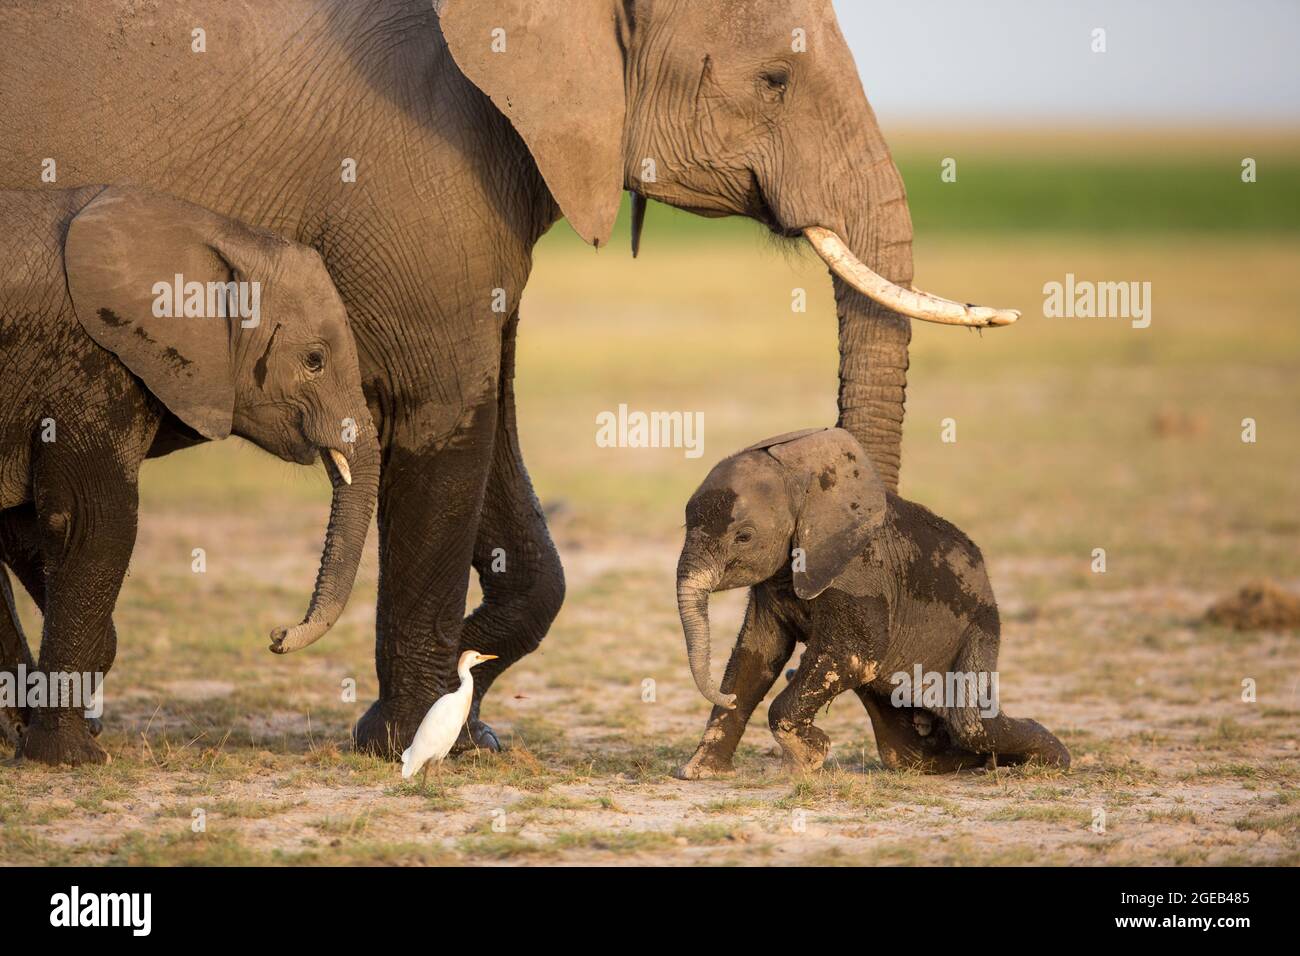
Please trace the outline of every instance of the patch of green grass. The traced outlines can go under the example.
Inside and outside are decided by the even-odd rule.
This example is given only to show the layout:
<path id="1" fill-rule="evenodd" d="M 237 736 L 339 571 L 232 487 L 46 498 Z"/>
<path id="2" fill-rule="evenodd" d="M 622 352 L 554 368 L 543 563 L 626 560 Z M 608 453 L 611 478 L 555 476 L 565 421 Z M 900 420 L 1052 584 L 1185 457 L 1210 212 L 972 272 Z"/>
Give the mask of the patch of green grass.
<path id="1" fill-rule="evenodd" d="M 105 782 L 80 794 L 74 801 L 79 808 L 83 810 L 101 812 L 107 809 L 106 804 L 124 802 L 132 797 L 132 791 L 126 787 L 112 782 Z"/>
<path id="2" fill-rule="evenodd" d="M 550 855 L 554 853 L 553 847 L 509 833 L 489 833 L 466 836 L 457 841 L 456 847 L 468 857 L 479 859 L 506 860 L 523 856 L 533 857 Z"/>
<path id="3" fill-rule="evenodd" d="M 1256 735 L 1257 731 L 1245 727 L 1237 721 L 1230 718 L 1225 717 L 1218 720 L 1211 733 L 1200 735 L 1195 739 L 1198 744 L 1213 746 L 1218 746 L 1246 741 L 1251 739 Z"/>
<path id="4" fill-rule="evenodd" d="M 773 805 L 768 801 L 757 798 L 731 798 L 726 800 L 714 801 L 696 806 L 700 811 L 706 814 L 735 814 L 758 809 L 765 809 Z"/>
<path id="5" fill-rule="evenodd" d="M 439 844 L 424 844 L 409 842 L 366 842 L 348 843 L 327 851 L 313 848 L 292 852 L 276 851 L 271 856 L 272 863 L 295 866 L 312 865 L 335 866 L 433 866 L 454 864 L 459 861 L 455 852 Z"/>
<path id="6" fill-rule="evenodd" d="M 350 838 L 362 836 L 368 831 L 371 821 L 376 814 L 375 808 L 371 808 L 358 814 L 350 816 L 329 816 L 309 823 L 320 835 L 329 837 Z"/>
<path id="7" fill-rule="evenodd" d="M 1293 811 L 1280 814 L 1253 813 L 1234 821 L 1233 826 L 1237 829 L 1261 833 L 1268 832 L 1275 832 L 1288 836 L 1300 835 L 1300 812 Z"/>
<path id="8" fill-rule="evenodd" d="M 536 810 L 557 810 L 566 811 L 600 809 L 608 808 L 613 802 L 608 798 L 575 798 L 553 791 L 527 795 L 509 805 L 508 812 L 515 813 Z"/>
<path id="9" fill-rule="evenodd" d="M 1193 770 L 1179 774 L 1179 780 L 1232 779 L 1251 781 L 1264 781 L 1275 779 L 1277 771 L 1264 765 L 1240 762 L 1230 762 L 1226 763 L 1213 763 L 1206 765 L 1199 765 Z"/>
<path id="10" fill-rule="evenodd" d="M 1168 808 L 1170 809 L 1151 810 L 1147 811 L 1146 818 L 1148 822 L 1164 822 L 1197 824 L 1198 820 L 1196 814 L 1188 808 Z"/>
<path id="11" fill-rule="evenodd" d="M 1076 827 L 1088 826 L 1092 823 L 1093 815 L 1092 809 L 1057 805 L 1028 805 L 1002 806 L 984 818 L 991 821 L 1027 821 L 1057 824 L 1066 824 Z"/>
<path id="12" fill-rule="evenodd" d="M 181 832 L 156 834 L 134 831 L 106 847 L 110 864 L 132 866 L 251 866 L 264 865 L 270 861 L 266 852 L 243 843 L 239 834 L 226 830 L 193 833 L 188 828 Z"/>
<path id="13" fill-rule="evenodd" d="M 45 866 L 55 866 L 68 865 L 73 859 L 73 853 L 69 848 L 59 845 L 24 826 L 6 824 L 0 827 L 0 860 L 12 865 Z"/>
<path id="14" fill-rule="evenodd" d="M 673 845 L 673 836 L 662 832 L 625 830 L 621 831 L 592 830 L 562 832 L 552 838 L 550 846 L 557 850 L 595 850 L 621 854 L 641 852 L 660 849 Z"/>
<path id="15" fill-rule="evenodd" d="M 675 828 L 672 835 L 676 841 L 685 840 L 687 844 L 695 846 L 714 845 L 729 842 L 746 842 L 749 838 L 749 833 L 729 824 L 721 823 L 707 823 Z"/>

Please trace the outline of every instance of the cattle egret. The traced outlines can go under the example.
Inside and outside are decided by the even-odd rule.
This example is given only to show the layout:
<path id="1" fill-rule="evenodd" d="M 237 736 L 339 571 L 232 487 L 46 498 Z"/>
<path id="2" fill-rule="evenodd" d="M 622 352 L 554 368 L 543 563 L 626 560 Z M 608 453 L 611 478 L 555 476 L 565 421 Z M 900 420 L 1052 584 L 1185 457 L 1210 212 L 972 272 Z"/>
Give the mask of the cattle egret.
<path id="1" fill-rule="evenodd" d="M 497 655 L 484 654 L 469 649 L 460 656 L 457 669 L 461 684 L 455 692 L 443 695 L 432 706 L 422 721 L 409 748 L 402 755 L 402 777 L 407 780 L 423 768 L 422 786 L 426 785 L 430 763 L 442 761 L 450 751 L 469 715 L 473 691 L 471 668 L 485 661 L 496 659 Z"/>

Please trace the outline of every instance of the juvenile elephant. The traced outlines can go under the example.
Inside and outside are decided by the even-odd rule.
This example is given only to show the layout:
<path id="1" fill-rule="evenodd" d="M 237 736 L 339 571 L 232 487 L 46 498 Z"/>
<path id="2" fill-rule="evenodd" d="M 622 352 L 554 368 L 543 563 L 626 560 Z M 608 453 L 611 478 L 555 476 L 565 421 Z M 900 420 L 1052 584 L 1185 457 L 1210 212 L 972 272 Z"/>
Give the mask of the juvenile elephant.
<path id="1" fill-rule="evenodd" d="M 331 513 L 315 589 L 304 621 L 272 632 L 272 650 L 283 654 L 315 642 L 336 621 L 350 592 L 377 495 L 380 460 L 345 309 L 317 252 L 176 199 L 140 188 L 90 187 L 65 191 L 0 192 L 0 461 L 0 558 L 14 569 L 44 613 L 39 672 L 103 675 L 114 662 L 116 639 L 110 618 L 135 541 L 138 471 L 164 421 L 173 430 L 212 440 L 237 434 L 292 463 L 324 462 L 333 486 Z M 45 763 L 102 762 L 107 754 L 93 741 L 82 708 L 46 706 L 8 716 L 22 729 L 19 755 Z M 18 625 L 4 571 L 0 569 L 0 672 L 33 663 Z"/>
<path id="2" fill-rule="evenodd" d="M 922 709 L 895 707 L 891 697 L 905 674 L 971 675 L 962 691 L 989 686 L 996 671 L 1000 630 L 997 608 L 979 549 L 954 525 L 886 490 L 860 445 L 847 430 L 832 428 L 793 433 L 764 441 L 718 463 L 686 507 L 686 536 L 677 571 L 678 602 L 692 673 L 700 692 L 715 705 L 699 748 L 677 775 L 690 780 L 729 772 L 745 724 L 799 641 L 807 644 L 798 671 L 770 707 L 769 723 L 789 766 L 804 771 L 820 768 L 829 750 L 829 738 L 812 724 L 818 710 L 844 691 L 855 690 L 873 717 L 884 765 L 942 772 L 989 763 L 1011 764 L 1033 759 L 1068 767 L 1069 751 L 1036 721 L 1011 719 L 971 692 Z M 708 594 L 747 585 L 752 590 L 745 620 L 719 691 L 710 677 Z"/>

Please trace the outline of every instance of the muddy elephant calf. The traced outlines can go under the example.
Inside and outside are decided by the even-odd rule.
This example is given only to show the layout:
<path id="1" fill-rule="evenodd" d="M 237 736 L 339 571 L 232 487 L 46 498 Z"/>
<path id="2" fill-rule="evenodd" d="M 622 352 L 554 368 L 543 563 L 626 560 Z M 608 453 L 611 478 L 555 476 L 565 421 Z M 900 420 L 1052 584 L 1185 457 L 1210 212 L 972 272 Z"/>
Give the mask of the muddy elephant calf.
<path id="1" fill-rule="evenodd" d="M 190 442 L 236 434 L 289 461 L 307 464 L 323 459 L 334 487 L 329 526 L 311 604 L 303 622 L 272 632 L 272 649 L 282 653 L 313 643 L 336 621 L 350 592 L 377 495 L 380 460 L 345 308 L 317 252 L 173 198 L 137 188 L 89 187 L 83 189 L 0 192 L 0 561 L 12 568 L 44 613 L 38 678 L 58 674 L 98 680 L 114 661 L 116 639 L 111 617 L 136 538 L 138 468 L 163 431 L 183 433 Z M 84 708 L 60 699 L 24 711 L 15 705 L 0 713 L 14 729 L 20 755 L 46 763 L 103 762 L 107 755 L 92 739 Z M 34 664 L 18 624 L 4 568 L 0 570 L 0 675 L 9 678 Z"/>
<path id="2" fill-rule="evenodd" d="M 812 724 L 817 712 L 844 691 L 856 691 L 872 716 L 882 760 L 888 767 L 943 772 L 995 762 L 1003 765 L 1032 759 L 1068 767 L 1068 750 L 1036 721 L 1011 719 L 996 708 L 996 672 L 1000 630 L 997 608 L 979 550 L 959 529 L 922 507 L 886 491 L 857 441 L 843 429 L 818 429 L 769 439 L 720 462 L 686 505 L 686 538 L 678 566 L 678 601 L 692 673 L 701 693 L 715 705 L 699 748 L 677 775 L 690 779 L 726 774 L 748 719 L 799 642 L 807 643 L 798 670 L 770 707 L 769 723 L 788 765 L 802 772 L 819 768 L 829 752 L 829 738 Z M 747 585 L 751 590 L 746 618 L 719 690 L 709 672 L 708 594 Z M 918 672 L 924 676 L 919 687 L 910 686 Z"/>

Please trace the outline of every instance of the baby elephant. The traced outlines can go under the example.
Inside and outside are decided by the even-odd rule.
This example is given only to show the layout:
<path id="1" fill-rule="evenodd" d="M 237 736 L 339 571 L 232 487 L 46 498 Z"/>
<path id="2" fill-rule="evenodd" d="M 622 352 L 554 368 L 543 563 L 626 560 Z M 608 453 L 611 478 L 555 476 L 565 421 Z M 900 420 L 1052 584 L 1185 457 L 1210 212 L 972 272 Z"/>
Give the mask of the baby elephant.
<path id="1" fill-rule="evenodd" d="M 848 432 L 837 428 L 790 433 L 753 446 L 717 464 L 686 506 L 686 539 L 677 570 L 678 602 L 692 673 L 700 692 L 715 705 L 701 744 L 677 776 L 693 779 L 728 773 L 746 722 L 800 641 L 806 644 L 799 668 L 769 708 L 769 723 L 788 765 L 803 772 L 820 768 L 829 750 L 829 738 L 812 724 L 818 711 L 844 691 L 855 690 L 870 712 L 885 766 L 943 772 L 979 765 L 1019 763 L 1030 759 L 1068 767 L 1069 751 L 1036 721 L 1012 719 L 996 710 L 996 671 L 1000 631 L 998 611 L 979 550 L 959 529 L 928 511 L 885 490 L 862 447 Z M 710 678 L 708 594 L 747 585 L 751 591 L 746 617 L 719 691 Z"/>
<path id="2" fill-rule="evenodd" d="M 334 488 L 330 518 L 315 589 L 304 621 L 272 632 L 272 650 L 285 653 L 316 641 L 337 620 L 353 584 L 378 490 L 379 452 L 362 390 L 357 355 L 342 302 L 317 252 L 176 199 L 134 187 L 89 187 L 73 190 L 0 193 L 0 560 L 14 570 L 44 614 L 38 671 L 47 675 L 103 675 L 113 662 L 117 645 L 111 617 L 136 537 L 138 471 L 144 458 L 207 439 L 239 435 L 290 462 L 323 461 Z M 107 755 L 93 740 L 83 709 L 63 699 L 8 716 L 19 733 L 19 755 L 45 763 L 103 762 Z M 0 673 L 34 667 L 0 568 Z"/>

